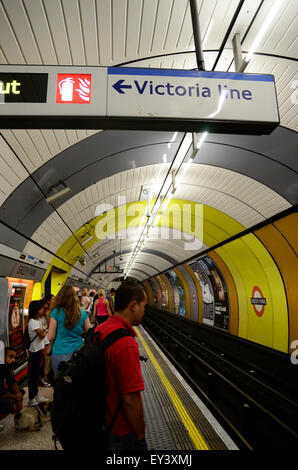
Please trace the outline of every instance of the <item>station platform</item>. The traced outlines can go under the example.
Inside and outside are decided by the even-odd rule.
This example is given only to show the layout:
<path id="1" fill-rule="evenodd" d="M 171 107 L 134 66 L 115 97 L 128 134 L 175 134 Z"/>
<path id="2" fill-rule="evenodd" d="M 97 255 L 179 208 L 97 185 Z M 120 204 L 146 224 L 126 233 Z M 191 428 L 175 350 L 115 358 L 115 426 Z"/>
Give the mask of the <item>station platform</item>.
<path id="1" fill-rule="evenodd" d="M 136 327 L 140 354 L 148 360 L 140 362 L 145 385 L 145 389 L 142 393 L 146 426 L 146 438 L 149 450 L 237 450 L 236 445 L 201 401 L 194 393 L 142 326 Z M 0 422 L 6 427 L 0 434 L 0 450 L 55 450 L 50 422 L 45 423 L 39 432 L 17 431 L 14 425 L 13 416 L 9 415 Z M 53 395 L 53 388 L 40 388 L 40 394 L 50 399 Z M 28 405 L 28 391 L 25 387 L 24 407 Z M 61 446 L 57 443 L 58 450 L 62 450 Z"/>
<path id="2" fill-rule="evenodd" d="M 147 361 L 141 361 L 142 372 L 146 390 L 142 393 L 146 426 L 146 439 L 150 450 L 237 450 L 238 448 L 219 423 L 185 381 L 144 328 L 141 326 L 136 328 L 138 336 L 139 351 L 141 356 L 147 357 Z"/>

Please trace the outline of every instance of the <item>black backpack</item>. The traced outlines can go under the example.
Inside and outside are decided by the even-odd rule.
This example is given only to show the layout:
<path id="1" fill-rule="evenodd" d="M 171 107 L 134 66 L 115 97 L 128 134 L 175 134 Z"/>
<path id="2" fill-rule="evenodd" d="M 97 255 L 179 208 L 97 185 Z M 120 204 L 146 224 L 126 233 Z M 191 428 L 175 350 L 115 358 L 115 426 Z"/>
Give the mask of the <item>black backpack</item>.
<path id="1" fill-rule="evenodd" d="M 100 332 L 95 332 L 95 326 L 87 332 L 83 346 L 73 354 L 70 360 L 61 362 L 55 380 L 53 402 L 51 408 L 51 421 L 56 450 L 56 440 L 59 440 L 63 449 L 83 450 L 107 449 L 109 434 L 120 407 L 120 402 L 111 424 L 108 429 L 105 423 L 107 387 L 105 377 L 105 362 L 104 353 L 109 346 L 119 339 L 125 336 L 134 336 L 131 332 L 123 328 L 115 330 L 100 342 Z"/>

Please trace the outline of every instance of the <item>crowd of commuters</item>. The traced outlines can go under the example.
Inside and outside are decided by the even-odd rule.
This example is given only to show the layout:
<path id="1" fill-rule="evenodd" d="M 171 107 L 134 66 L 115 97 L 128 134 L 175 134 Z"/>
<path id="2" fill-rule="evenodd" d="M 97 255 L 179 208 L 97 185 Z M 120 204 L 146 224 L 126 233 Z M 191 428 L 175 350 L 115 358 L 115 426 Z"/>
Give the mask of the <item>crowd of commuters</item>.
<path id="1" fill-rule="evenodd" d="M 132 326 L 141 324 L 147 299 L 143 287 L 137 283 L 124 283 L 116 290 L 112 288 L 107 297 L 102 289 L 88 293 L 85 288 L 80 296 L 72 286 L 62 286 L 56 297 L 51 294 L 41 300 L 30 301 L 28 316 L 28 332 L 30 340 L 28 351 L 28 380 L 29 406 L 36 406 L 46 399 L 39 394 L 39 386 L 48 387 L 53 385 L 61 361 L 68 361 L 73 353 L 82 347 L 84 334 L 94 325 L 101 333 L 101 340 L 118 328 L 126 328 L 133 335 L 121 338 L 108 349 L 105 354 L 107 374 L 108 402 L 106 417 L 108 426 L 113 419 L 110 442 L 110 449 L 146 449 L 144 416 L 140 392 L 145 389 L 140 367 L 138 346 L 135 340 L 136 334 Z M 5 352 L 5 364 L 0 365 L 0 420 L 9 414 L 14 414 L 22 409 L 24 391 L 20 389 L 14 378 L 13 371 L 16 354 L 13 348 L 8 347 Z M 0 432 L 3 427 L 0 422 Z"/>

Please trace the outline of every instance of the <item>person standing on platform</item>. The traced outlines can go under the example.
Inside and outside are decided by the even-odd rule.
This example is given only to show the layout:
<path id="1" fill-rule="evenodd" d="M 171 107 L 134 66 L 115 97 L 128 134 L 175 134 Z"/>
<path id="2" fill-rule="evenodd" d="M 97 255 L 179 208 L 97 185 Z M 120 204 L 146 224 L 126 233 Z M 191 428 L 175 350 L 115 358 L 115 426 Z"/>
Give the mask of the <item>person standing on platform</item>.
<path id="1" fill-rule="evenodd" d="M 88 296 L 88 293 L 86 289 L 84 289 L 82 293 L 81 301 L 81 305 L 83 308 L 87 313 L 89 316 L 89 312 L 90 304 L 91 304 L 90 300 Z"/>
<path id="2" fill-rule="evenodd" d="M 39 380 L 39 385 L 43 387 L 49 387 L 51 383 L 52 376 L 51 357 L 53 343 L 49 341 L 46 335 L 45 342 L 45 349 L 43 353 L 43 376 Z M 52 311 L 55 298 L 54 294 L 49 294 L 42 299 L 44 303 L 43 308 L 42 325 L 47 334 L 48 332 L 49 325 L 50 319 L 50 312 Z"/>
<path id="3" fill-rule="evenodd" d="M 95 299 L 94 301 L 95 291 L 91 291 L 89 294 L 90 303 L 89 310 L 88 315 L 89 313 L 89 318 L 91 323 L 93 323 L 93 310 Z"/>
<path id="4" fill-rule="evenodd" d="M 43 301 L 41 300 L 30 301 L 28 316 L 29 320 L 28 323 L 28 332 L 31 343 L 29 348 L 28 367 L 29 372 L 28 374 L 29 378 L 28 382 L 29 400 L 29 406 L 35 406 L 46 399 L 38 394 L 38 385 L 39 379 L 42 375 L 42 354 L 45 346 L 44 341 L 47 334 L 42 324 L 43 308 Z"/>
<path id="5" fill-rule="evenodd" d="M 94 304 L 93 313 L 94 316 L 98 325 L 106 321 L 112 313 L 109 305 L 109 301 L 104 297 L 104 291 L 105 290 L 102 289 L 98 290 L 98 297 Z"/>
<path id="6" fill-rule="evenodd" d="M 107 301 L 108 300 L 112 316 L 113 314 L 114 316 L 114 311 L 115 295 L 115 289 L 113 288 L 111 288 L 110 292 L 107 297 Z"/>
<path id="7" fill-rule="evenodd" d="M 142 401 L 140 392 L 144 390 L 144 384 L 141 371 L 138 346 L 135 339 L 137 335 L 132 327 L 140 324 L 143 318 L 147 297 L 143 288 L 138 282 L 124 282 L 117 290 L 115 296 L 115 313 L 104 322 L 96 327 L 95 334 L 98 330 L 101 334 L 100 340 L 104 339 L 109 334 L 118 329 L 125 329 L 132 335 L 120 338 L 109 347 L 105 353 L 107 388 L 108 386 L 106 421 L 107 426 L 112 426 L 109 445 L 109 450 L 134 449 L 147 450 L 147 444 L 145 438 L 145 425 Z"/>
<path id="8" fill-rule="evenodd" d="M 13 369 L 16 361 L 16 352 L 14 348 L 10 346 L 5 348 L 5 363 L 0 365 L 0 420 L 4 418 L 10 414 L 15 414 L 23 409 L 23 396 L 26 392 L 24 390 L 20 389 L 16 381 L 13 373 Z M 4 425 L 0 423 L 0 431 L 3 431 Z"/>
<path id="9" fill-rule="evenodd" d="M 91 325 L 88 315 L 81 307 L 76 293 L 72 286 L 63 286 L 55 298 L 54 307 L 50 315 L 50 321 L 48 335 L 49 341 L 54 341 L 52 352 L 52 366 L 54 374 L 54 380 L 57 373 L 59 365 L 61 361 L 68 361 L 71 357 L 72 353 L 80 349 L 83 344 L 82 334 L 87 332 Z"/>

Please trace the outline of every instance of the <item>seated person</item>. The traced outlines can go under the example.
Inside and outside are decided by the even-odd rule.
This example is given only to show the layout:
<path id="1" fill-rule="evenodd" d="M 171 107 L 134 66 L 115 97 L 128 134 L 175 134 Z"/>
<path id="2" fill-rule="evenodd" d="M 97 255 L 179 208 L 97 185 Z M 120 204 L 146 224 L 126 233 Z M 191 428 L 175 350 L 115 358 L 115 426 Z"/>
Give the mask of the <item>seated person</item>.
<path id="1" fill-rule="evenodd" d="M 13 347 L 5 347 L 5 363 L 0 365 L 0 420 L 10 414 L 14 414 L 20 411 L 23 407 L 23 400 L 24 390 L 20 390 L 13 373 L 13 369 L 16 359 L 16 352 Z M 4 425 L 0 424 L 0 431 L 4 430 Z"/>

